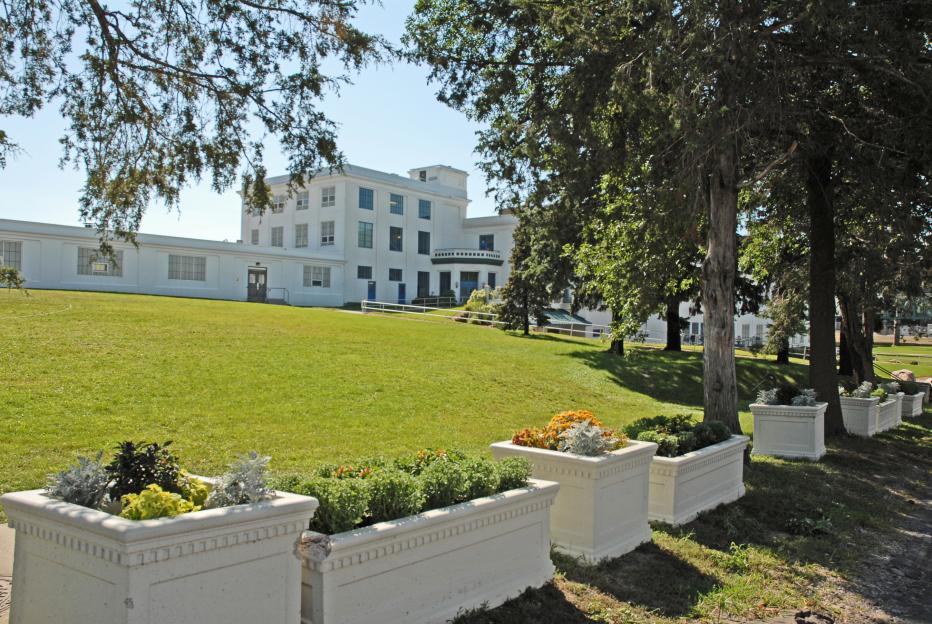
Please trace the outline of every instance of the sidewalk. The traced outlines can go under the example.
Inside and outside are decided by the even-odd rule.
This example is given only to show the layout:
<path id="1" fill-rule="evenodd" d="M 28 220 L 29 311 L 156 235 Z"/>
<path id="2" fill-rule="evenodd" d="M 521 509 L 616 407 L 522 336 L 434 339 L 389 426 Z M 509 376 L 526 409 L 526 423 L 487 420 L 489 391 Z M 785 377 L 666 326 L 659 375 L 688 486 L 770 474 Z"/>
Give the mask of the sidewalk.
<path id="1" fill-rule="evenodd" d="M 10 583 L 12 575 L 13 550 L 14 538 L 14 531 L 5 525 L 0 525 L 0 624 L 7 624 L 9 615 L 10 595 Z"/>

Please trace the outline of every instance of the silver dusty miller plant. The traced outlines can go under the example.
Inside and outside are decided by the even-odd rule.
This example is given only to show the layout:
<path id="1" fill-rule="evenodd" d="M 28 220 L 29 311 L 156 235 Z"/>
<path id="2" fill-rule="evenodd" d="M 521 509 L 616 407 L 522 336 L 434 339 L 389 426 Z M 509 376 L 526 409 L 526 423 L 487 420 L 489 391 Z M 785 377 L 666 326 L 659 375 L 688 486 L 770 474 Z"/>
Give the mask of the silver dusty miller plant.
<path id="1" fill-rule="evenodd" d="M 49 495 L 62 500 L 66 502 L 91 508 L 99 508 L 103 502 L 110 480 L 106 467 L 100 463 L 104 451 L 100 451 L 93 459 L 81 456 L 77 457 L 77 463 L 60 472 L 49 475 L 47 481 L 46 490 Z"/>
<path id="2" fill-rule="evenodd" d="M 855 398 L 870 398 L 873 390 L 875 386 L 869 381 L 864 381 L 856 388 L 851 391 L 850 392 L 849 396 Z"/>
<path id="3" fill-rule="evenodd" d="M 585 456 L 596 456 L 614 449 L 618 443 L 617 438 L 604 436 L 604 429 L 587 421 L 576 423 L 560 435 L 561 440 L 558 450 Z"/>
<path id="4" fill-rule="evenodd" d="M 226 507 L 241 504 L 254 503 L 270 498 L 273 491 L 267 486 L 267 474 L 270 457 L 260 455 L 253 450 L 230 463 L 228 471 L 221 476 L 209 494 L 205 507 L 210 508 Z"/>
<path id="5" fill-rule="evenodd" d="M 780 402 L 777 397 L 777 391 L 776 387 L 771 389 L 763 389 L 759 391 L 756 401 L 758 404 L 771 405 L 776 405 Z"/>
<path id="6" fill-rule="evenodd" d="M 881 388 L 886 391 L 888 395 L 896 395 L 900 390 L 900 385 L 896 382 L 890 382 L 879 385 Z"/>
<path id="7" fill-rule="evenodd" d="M 814 389 L 801 389 L 799 394 L 791 399 L 791 406 L 802 406 L 815 407 L 817 403 L 816 398 L 816 394 Z"/>

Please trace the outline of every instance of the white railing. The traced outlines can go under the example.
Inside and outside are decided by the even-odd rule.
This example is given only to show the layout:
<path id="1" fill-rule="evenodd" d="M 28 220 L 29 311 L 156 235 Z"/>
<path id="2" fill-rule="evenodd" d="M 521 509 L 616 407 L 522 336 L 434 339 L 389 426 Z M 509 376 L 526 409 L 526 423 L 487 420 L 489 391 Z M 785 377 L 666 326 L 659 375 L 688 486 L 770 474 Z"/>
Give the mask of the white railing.
<path id="1" fill-rule="evenodd" d="M 364 313 L 409 314 L 439 317 L 456 321 L 498 326 L 504 324 L 495 313 L 460 310 L 454 310 L 425 306 L 376 301 L 372 300 L 362 300 L 361 309 Z M 554 333 L 578 337 L 597 339 L 610 336 L 610 327 L 602 325 L 570 324 L 569 328 L 548 325 L 540 326 L 533 322 L 530 326 L 531 331 L 538 333 Z"/>
<path id="2" fill-rule="evenodd" d="M 433 250 L 431 254 L 431 259 L 457 259 L 468 260 L 473 259 L 502 261 L 502 253 L 498 250 L 489 250 L 458 248 L 443 248 Z"/>

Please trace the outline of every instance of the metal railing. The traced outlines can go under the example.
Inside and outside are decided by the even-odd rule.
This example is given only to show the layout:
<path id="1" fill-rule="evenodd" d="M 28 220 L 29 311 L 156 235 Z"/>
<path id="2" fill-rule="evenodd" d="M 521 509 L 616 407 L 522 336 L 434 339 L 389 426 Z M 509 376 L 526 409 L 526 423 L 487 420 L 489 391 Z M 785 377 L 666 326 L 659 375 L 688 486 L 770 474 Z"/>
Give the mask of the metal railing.
<path id="1" fill-rule="evenodd" d="M 412 304 L 416 305 L 440 308 L 447 308 L 454 307 L 459 303 L 456 297 L 427 296 L 429 297 L 416 297 L 412 300 Z"/>
<path id="2" fill-rule="evenodd" d="M 490 250 L 459 248 L 442 248 L 431 251 L 431 259 L 463 260 L 465 261 L 474 260 L 490 260 L 500 262 L 502 261 L 502 252 L 499 250 Z"/>

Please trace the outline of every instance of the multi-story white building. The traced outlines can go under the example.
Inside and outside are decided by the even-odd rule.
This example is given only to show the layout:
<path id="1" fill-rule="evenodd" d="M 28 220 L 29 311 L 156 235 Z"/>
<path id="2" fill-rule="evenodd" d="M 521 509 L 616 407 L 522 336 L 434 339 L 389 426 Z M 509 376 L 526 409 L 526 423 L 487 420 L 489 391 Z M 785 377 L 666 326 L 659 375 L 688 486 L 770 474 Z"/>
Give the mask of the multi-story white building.
<path id="1" fill-rule="evenodd" d="M 267 179 L 275 198 L 273 209 L 260 216 L 243 211 L 241 240 L 247 245 L 278 248 L 297 254 L 331 253 L 343 259 L 345 266 L 340 285 L 345 301 L 376 300 L 405 302 L 454 290 L 458 298 L 466 298 L 476 288 L 501 286 L 507 278 L 513 231 L 518 221 L 510 215 L 468 218 L 467 172 L 441 165 L 412 169 L 405 177 L 347 164 L 342 170 L 319 172 L 300 193 L 288 195 L 288 176 Z"/>

